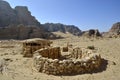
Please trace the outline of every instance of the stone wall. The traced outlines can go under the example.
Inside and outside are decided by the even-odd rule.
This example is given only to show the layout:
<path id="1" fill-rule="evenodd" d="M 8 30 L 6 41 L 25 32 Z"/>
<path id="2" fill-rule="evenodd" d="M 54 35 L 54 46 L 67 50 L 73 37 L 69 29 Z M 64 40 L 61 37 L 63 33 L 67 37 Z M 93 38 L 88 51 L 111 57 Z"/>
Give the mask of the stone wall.
<path id="1" fill-rule="evenodd" d="M 35 50 L 35 54 L 37 54 L 47 58 L 56 59 L 60 59 L 61 55 L 60 47 L 50 47 L 48 48 L 43 48 L 36 51 Z"/>
<path id="2" fill-rule="evenodd" d="M 101 58 L 99 54 L 95 53 L 90 53 L 88 57 L 88 55 L 84 56 L 84 59 L 82 56 L 78 58 L 77 56 L 77 58 L 73 56 L 70 57 L 72 58 L 60 60 L 61 59 L 54 59 L 43 57 L 42 55 L 38 55 L 34 57 L 34 65 L 37 70 L 37 71 L 48 74 L 59 75 L 78 74 L 84 73 L 91 72 L 95 70 L 99 69 L 99 68 L 101 64 Z"/>
<path id="3" fill-rule="evenodd" d="M 26 57 L 32 57 L 35 51 L 42 48 L 49 47 L 51 43 L 50 41 L 44 40 L 36 40 L 32 41 L 27 41 L 23 42 L 23 56 Z"/>
<path id="4" fill-rule="evenodd" d="M 70 57 L 77 59 L 79 59 L 87 57 L 91 54 L 95 52 L 96 51 L 84 48 L 81 48 L 77 47 L 79 48 L 74 48 L 71 52 L 71 53 Z"/>

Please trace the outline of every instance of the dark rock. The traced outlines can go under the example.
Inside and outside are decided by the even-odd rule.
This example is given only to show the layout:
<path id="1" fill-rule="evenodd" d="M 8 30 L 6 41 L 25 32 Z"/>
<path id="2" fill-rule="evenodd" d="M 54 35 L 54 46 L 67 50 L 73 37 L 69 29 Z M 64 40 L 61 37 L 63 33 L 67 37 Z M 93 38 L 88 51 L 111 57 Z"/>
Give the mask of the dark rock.
<path id="1" fill-rule="evenodd" d="M 91 30 L 85 31 L 81 34 L 84 36 L 91 37 L 101 37 L 101 33 L 99 31 L 94 29 L 89 29 Z"/>

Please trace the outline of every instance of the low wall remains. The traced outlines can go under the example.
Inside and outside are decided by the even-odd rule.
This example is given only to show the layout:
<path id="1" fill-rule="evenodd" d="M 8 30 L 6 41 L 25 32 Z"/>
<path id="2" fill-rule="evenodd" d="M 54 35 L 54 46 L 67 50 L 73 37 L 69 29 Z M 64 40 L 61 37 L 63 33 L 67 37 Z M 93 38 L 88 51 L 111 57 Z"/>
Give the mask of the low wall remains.
<path id="1" fill-rule="evenodd" d="M 71 58 L 67 59 L 60 60 L 59 58 L 55 59 L 50 58 L 46 57 L 44 57 L 41 55 L 34 56 L 34 65 L 37 70 L 37 71 L 48 74 L 59 75 L 78 74 L 90 72 L 94 71 L 98 69 L 99 69 L 99 68 L 101 64 L 101 59 L 100 55 L 96 53 L 92 53 L 92 51 L 82 51 L 80 54 L 76 53 L 78 54 L 72 53 L 77 49 L 73 50 L 73 52 L 71 52 Z M 85 50 L 83 49 L 78 48 L 77 50 L 80 50 L 76 52 L 78 52 L 82 50 Z M 75 57 L 78 56 L 81 54 L 81 56 L 79 57 Z M 83 54 L 85 54 L 84 56 L 83 58 Z M 90 55 L 85 55 L 88 54 Z"/>
<path id="2" fill-rule="evenodd" d="M 42 57 L 54 59 L 60 59 L 61 55 L 60 47 L 49 47 L 47 48 L 43 48 L 36 51 L 33 53 L 36 54 L 43 56 Z"/>

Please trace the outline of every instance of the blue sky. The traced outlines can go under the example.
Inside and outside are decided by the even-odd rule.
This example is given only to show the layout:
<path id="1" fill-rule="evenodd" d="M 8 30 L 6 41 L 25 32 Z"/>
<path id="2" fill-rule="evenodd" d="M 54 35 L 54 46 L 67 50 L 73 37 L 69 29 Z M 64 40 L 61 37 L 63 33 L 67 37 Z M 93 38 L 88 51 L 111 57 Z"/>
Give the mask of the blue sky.
<path id="1" fill-rule="evenodd" d="M 120 0 L 5 0 L 10 3 L 11 7 L 14 8 L 16 6 L 27 6 L 32 15 L 35 16 L 38 21 L 43 24 L 44 23 L 48 22 L 57 23 L 61 23 L 70 25 L 74 25 L 78 26 L 81 30 L 98 29 L 101 31 L 107 31 L 111 28 L 112 24 L 120 21 Z"/>

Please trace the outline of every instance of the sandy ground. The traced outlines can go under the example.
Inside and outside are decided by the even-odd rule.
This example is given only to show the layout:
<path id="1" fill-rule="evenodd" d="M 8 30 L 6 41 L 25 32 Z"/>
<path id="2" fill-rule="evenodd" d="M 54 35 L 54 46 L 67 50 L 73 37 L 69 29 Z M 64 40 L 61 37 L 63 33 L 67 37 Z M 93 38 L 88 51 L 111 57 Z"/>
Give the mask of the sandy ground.
<path id="1" fill-rule="evenodd" d="M 97 52 L 101 54 L 101 57 L 105 59 L 106 60 L 108 64 L 106 64 L 105 69 L 99 72 L 90 74 L 90 73 L 74 75 L 70 76 L 69 75 L 65 76 L 61 75 L 61 76 L 48 75 L 43 73 L 40 73 L 35 70 L 33 66 L 33 59 L 31 58 L 23 58 L 21 54 L 22 52 L 22 46 L 19 42 L 13 41 L 2 43 L 4 42 L 0 42 L 0 59 L 4 58 L 7 59 L 8 59 L 8 64 L 3 72 L 3 74 L 0 73 L 0 80 L 34 80 L 120 80 L 120 46 L 120 38 L 112 39 L 114 38 L 108 39 L 107 38 L 101 39 L 90 39 L 83 37 L 76 37 L 72 35 L 68 34 L 62 34 L 65 38 L 66 39 L 63 39 L 53 40 L 53 45 L 51 46 L 66 46 L 68 42 L 70 44 L 71 44 L 75 47 L 85 47 L 89 46 L 94 45 L 97 50 Z M 58 33 L 59 34 L 60 36 L 60 33 Z"/>

